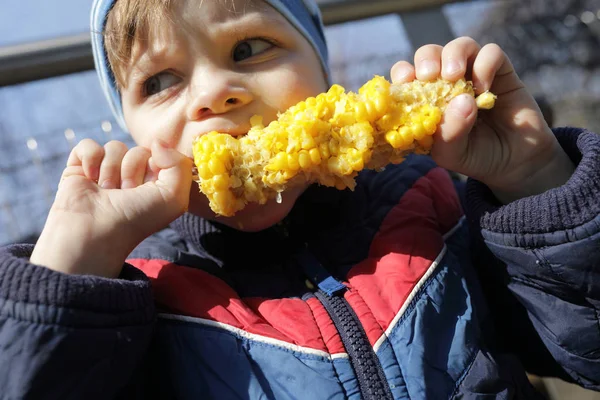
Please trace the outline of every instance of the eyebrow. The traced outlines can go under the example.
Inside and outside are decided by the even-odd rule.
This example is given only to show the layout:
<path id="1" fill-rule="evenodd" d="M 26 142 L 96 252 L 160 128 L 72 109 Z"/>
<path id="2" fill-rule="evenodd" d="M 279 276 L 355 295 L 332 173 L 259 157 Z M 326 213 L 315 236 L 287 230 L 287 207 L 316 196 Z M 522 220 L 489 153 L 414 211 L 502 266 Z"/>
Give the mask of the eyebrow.
<path id="1" fill-rule="evenodd" d="M 159 64 L 158 59 L 164 59 L 171 49 L 167 44 L 157 49 L 145 49 L 142 54 L 132 57 L 129 65 L 126 69 L 128 73 L 125 81 L 127 85 L 126 88 L 130 87 L 131 83 L 136 84 L 144 77 L 150 73 L 149 71 L 154 65 Z"/>

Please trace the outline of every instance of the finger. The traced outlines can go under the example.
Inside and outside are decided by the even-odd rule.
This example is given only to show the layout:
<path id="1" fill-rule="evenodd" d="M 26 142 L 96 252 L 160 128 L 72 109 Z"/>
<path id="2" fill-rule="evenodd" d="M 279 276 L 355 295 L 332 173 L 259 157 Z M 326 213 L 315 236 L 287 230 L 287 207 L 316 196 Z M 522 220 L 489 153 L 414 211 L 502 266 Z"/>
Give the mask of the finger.
<path id="1" fill-rule="evenodd" d="M 76 166 L 81 166 L 86 177 L 92 180 L 97 181 L 99 177 L 100 166 L 104 155 L 104 148 L 94 141 L 90 139 L 84 139 L 75 146 L 70 155 L 67 162 L 67 167 Z"/>
<path id="2" fill-rule="evenodd" d="M 121 177 L 121 165 L 123 158 L 127 152 L 128 148 L 124 143 L 117 141 L 110 141 L 104 145 L 105 154 L 100 168 L 100 172 L 98 182 L 100 186 L 106 189 L 112 189 L 120 187 Z"/>
<path id="3" fill-rule="evenodd" d="M 390 73 L 391 79 L 393 83 L 403 83 L 410 82 L 414 80 L 416 76 L 415 74 L 415 70 L 414 66 L 409 63 L 405 61 L 399 61 L 392 67 Z"/>
<path id="4" fill-rule="evenodd" d="M 477 94 L 490 90 L 492 93 L 499 94 L 510 92 L 523 86 L 515 71 L 510 61 L 502 49 L 497 44 L 488 44 L 482 48 L 474 62 L 473 69 L 472 79 Z"/>
<path id="5" fill-rule="evenodd" d="M 415 53 L 414 62 L 416 73 L 416 78 L 419 80 L 431 80 L 435 79 L 439 76 L 441 67 L 441 62 L 442 46 L 436 45 L 426 45 L 419 48 Z"/>
<path id="6" fill-rule="evenodd" d="M 480 49 L 479 44 L 471 38 L 467 37 L 461 37 L 449 42 L 443 49 L 441 59 L 442 57 L 442 78 L 447 80 L 454 81 L 467 76 L 469 80 L 468 74 L 470 73 L 471 67 Z"/>
<path id="7" fill-rule="evenodd" d="M 84 176 L 84 174 L 83 167 L 81 166 L 71 165 L 73 166 L 68 166 L 64 169 L 62 173 L 61 178 L 62 179 L 72 176 L 78 175 L 80 176 Z"/>
<path id="8" fill-rule="evenodd" d="M 431 154 L 435 161 L 439 163 L 442 167 L 454 170 L 458 170 L 456 160 L 464 159 L 468 148 L 469 133 L 473 127 L 477 116 L 477 107 L 473 97 L 467 94 L 463 94 L 458 96 L 451 101 L 444 113 L 442 122 L 436 133 L 434 144 Z"/>
<path id="9" fill-rule="evenodd" d="M 153 182 L 157 180 L 158 179 L 158 175 L 161 169 L 157 167 L 154 161 L 151 157 L 148 161 L 146 172 L 144 179 L 144 183 L 149 182 Z"/>
<path id="10" fill-rule="evenodd" d="M 71 165 L 73 166 L 68 166 L 64 169 L 60 179 L 58 187 L 59 186 L 60 187 L 63 181 L 68 178 L 72 176 L 80 176 L 84 177 L 85 175 L 84 170 L 83 172 L 83 167 L 79 166 Z"/>
<path id="11" fill-rule="evenodd" d="M 149 158 L 152 156 L 148 149 L 141 147 L 134 147 L 127 152 L 123 158 L 121 166 L 121 182 L 120 187 L 123 189 L 127 189 L 134 188 L 144 183 L 144 179 Z"/>
<path id="12" fill-rule="evenodd" d="M 155 140 L 152 145 L 152 157 L 151 162 L 160 170 L 156 184 L 170 200 L 178 202 L 182 207 L 187 208 L 187 203 L 189 200 L 189 192 L 191 187 L 193 163 L 191 159 L 171 148 L 164 142 L 160 140 Z"/>

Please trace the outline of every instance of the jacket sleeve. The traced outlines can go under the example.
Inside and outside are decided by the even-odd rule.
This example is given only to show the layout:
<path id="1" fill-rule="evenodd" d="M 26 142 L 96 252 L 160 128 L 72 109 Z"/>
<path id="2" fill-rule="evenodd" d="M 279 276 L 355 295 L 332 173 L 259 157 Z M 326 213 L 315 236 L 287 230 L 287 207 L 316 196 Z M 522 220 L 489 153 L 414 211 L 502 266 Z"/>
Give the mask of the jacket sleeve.
<path id="1" fill-rule="evenodd" d="M 0 399 L 42 398 L 47 399 L 107 399 L 122 395 L 130 385 L 151 339 L 155 314 L 149 282 L 139 270 L 126 264 L 119 279 L 107 279 L 98 277 L 67 275 L 28 262 L 33 246 L 16 245 L 0 249 Z"/>
<path id="2" fill-rule="evenodd" d="M 504 338 L 506 347 L 517 352 L 528 371 L 542 375 L 554 375 L 600 391 L 600 136 L 585 130 L 569 128 L 554 130 L 560 144 L 577 166 L 574 174 L 566 184 L 539 195 L 526 198 L 501 206 L 487 187 L 475 180 L 467 183 L 467 215 L 474 233 L 486 246 L 474 247 L 479 277 L 500 337 Z"/>

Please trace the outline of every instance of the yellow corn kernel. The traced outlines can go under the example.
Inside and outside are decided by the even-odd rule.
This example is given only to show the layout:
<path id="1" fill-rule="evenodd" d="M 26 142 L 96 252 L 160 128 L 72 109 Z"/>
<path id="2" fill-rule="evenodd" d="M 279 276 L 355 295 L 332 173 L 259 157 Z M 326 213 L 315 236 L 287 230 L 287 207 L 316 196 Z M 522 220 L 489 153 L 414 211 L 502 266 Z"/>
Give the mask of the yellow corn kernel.
<path id="1" fill-rule="evenodd" d="M 299 170 L 300 166 L 298 160 L 298 154 L 296 153 L 292 153 L 287 155 L 287 160 L 288 168 L 293 171 Z"/>
<path id="2" fill-rule="evenodd" d="M 424 128 L 422 123 L 418 122 L 414 122 L 410 127 L 412 136 L 415 140 L 419 140 L 423 138 L 424 137 L 426 133 L 425 128 Z"/>
<path id="3" fill-rule="evenodd" d="M 279 115 L 278 119 L 264 126 L 261 116 L 253 116 L 250 121 L 251 128 L 247 134 L 239 138 L 214 132 L 199 136 L 193 142 L 193 154 L 198 173 L 198 181 L 201 192 L 207 196 L 214 213 L 226 216 L 232 216 L 249 202 L 265 203 L 295 184 L 316 183 L 341 189 L 354 188 L 356 175 L 364 168 L 379 170 L 389 163 L 401 163 L 410 152 L 427 154 L 433 144 L 433 135 L 441 121 L 443 111 L 452 98 L 463 93 L 474 95 L 472 83 L 462 80 L 451 82 L 440 80 L 429 82 L 415 81 L 403 84 L 392 84 L 382 77 L 376 76 L 360 88 L 358 93 L 346 92 L 342 86 L 334 85 L 326 92 L 302 101 Z M 485 93 L 476 99 L 479 107 L 492 108 L 496 97 L 492 93 Z"/>
<path id="4" fill-rule="evenodd" d="M 495 105 L 495 101 L 497 98 L 497 96 L 488 91 L 486 91 L 477 97 L 476 102 L 478 108 L 483 109 L 491 109 Z"/>
<path id="5" fill-rule="evenodd" d="M 298 159 L 299 167 L 302 169 L 306 169 L 310 167 L 311 165 L 311 159 L 309 154 L 307 150 L 302 150 L 298 155 Z"/>
<path id="6" fill-rule="evenodd" d="M 311 136 L 305 136 L 302 141 L 302 148 L 306 150 L 309 150 L 315 147 L 316 145 L 314 138 Z"/>
<path id="7" fill-rule="evenodd" d="M 229 188 L 230 177 L 228 175 L 224 174 L 220 174 L 213 177 L 213 185 L 216 191 L 223 190 Z"/>
<path id="8" fill-rule="evenodd" d="M 426 134 L 430 135 L 434 133 L 436 131 L 437 127 L 437 125 L 432 118 L 426 118 L 422 123 L 423 127 L 425 130 Z"/>
<path id="9" fill-rule="evenodd" d="M 401 126 L 403 127 L 399 128 L 398 133 L 402 141 L 402 146 L 407 146 L 411 145 L 414 139 L 412 132 L 412 130 L 407 126 Z"/>
<path id="10" fill-rule="evenodd" d="M 321 154 L 318 149 L 314 148 L 309 151 L 309 153 L 311 162 L 315 165 L 319 165 L 321 162 L 322 161 Z"/>
<path id="11" fill-rule="evenodd" d="M 223 174 L 226 172 L 225 166 L 222 160 L 217 158 L 214 158 L 209 161 L 208 166 L 212 174 L 216 175 Z"/>
<path id="12" fill-rule="evenodd" d="M 354 109 L 355 117 L 357 121 L 367 121 L 368 119 L 368 115 L 365 103 L 364 102 L 360 102 L 355 104 Z"/>
<path id="13" fill-rule="evenodd" d="M 328 159 L 330 156 L 329 146 L 328 143 L 321 143 L 319 147 L 320 154 L 322 159 Z"/>
<path id="14" fill-rule="evenodd" d="M 274 171 L 279 171 L 287 169 L 288 163 L 287 153 L 283 152 L 279 152 L 273 159 L 271 163 L 269 164 L 269 168 Z"/>
<path id="15" fill-rule="evenodd" d="M 347 153 L 346 154 L 348 162 L 351 168 L 355 171 L 361 171 L 364 167 L 364 163 L 362 155 L 360 151 L 356 149 L 348 149 Z"/>
<path id="16" fill-rule="evenodd" d="M 200 164 L 200 166 L 198 166 L 198 174 L 201 179 L 209 179 L 212 177 L 212 173 L 209 168 L 207 164 Z"/>
<path id="17" fill-rule="evenodd" d="M 341 169 L 339 165 L 339 161 L 337 157 L 332 157 L 327 160 L 327 167 L 330 172 L 334 174 L 339 174 L 341 173 Z"/>
<path id="18" fill-rule="evenodd" d="M 396 149 L 400 148 L 403 144 L 403 140 L 398 131 L 393 130 L 386 132 L 385 137 L 386 141 L 394 148 Z"/>
<path id="19" fill-rule="evenodd" d="M 333 140 L 329 141 L 328 145 L 329 151 L 329 153 L 333 156 L 337 156 L 339 153 L 339 145 L 336 139 Z"/>

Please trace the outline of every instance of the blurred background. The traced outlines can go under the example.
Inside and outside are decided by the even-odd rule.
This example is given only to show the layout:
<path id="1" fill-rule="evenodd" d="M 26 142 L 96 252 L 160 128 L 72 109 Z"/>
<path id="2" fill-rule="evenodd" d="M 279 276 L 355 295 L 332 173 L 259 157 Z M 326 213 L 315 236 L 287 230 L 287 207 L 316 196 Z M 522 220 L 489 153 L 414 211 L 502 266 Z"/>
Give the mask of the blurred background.
<path id="1" fill-rule="evenodd" d="M 444 44 L 458 36 L 470 35 L 482 44 L 494 42 L 502 46 L 511 58 L 520 76 L 546 112 L 548 120 L 555 126 L 581 126 L 600 132 L 600 117 L 596 111 L 600 101 L 600 0 L 490 0 L 468 1 L 433 0 L 318 0 L 325 20 L 334 81 L 353 91 L 377 73 L 389 77 L 389 68 L 398 60 L 411 60 L 415 49 L 426 43 Z M 116 139 L 132 145 L 130 137 L 118 128 L 102 95 L 94 73 L 88 34 L 90 0 L 19 0 L 0 0 L 0 245 L 16 242 L 34 242 L 42 228 L 70 149 L 83 138 L 91 138 L 101 143 Z M 551 399 L 600 399 L 600 395 L 575 388 L 556 380 L 540 381 L 532 377 Z"/>

